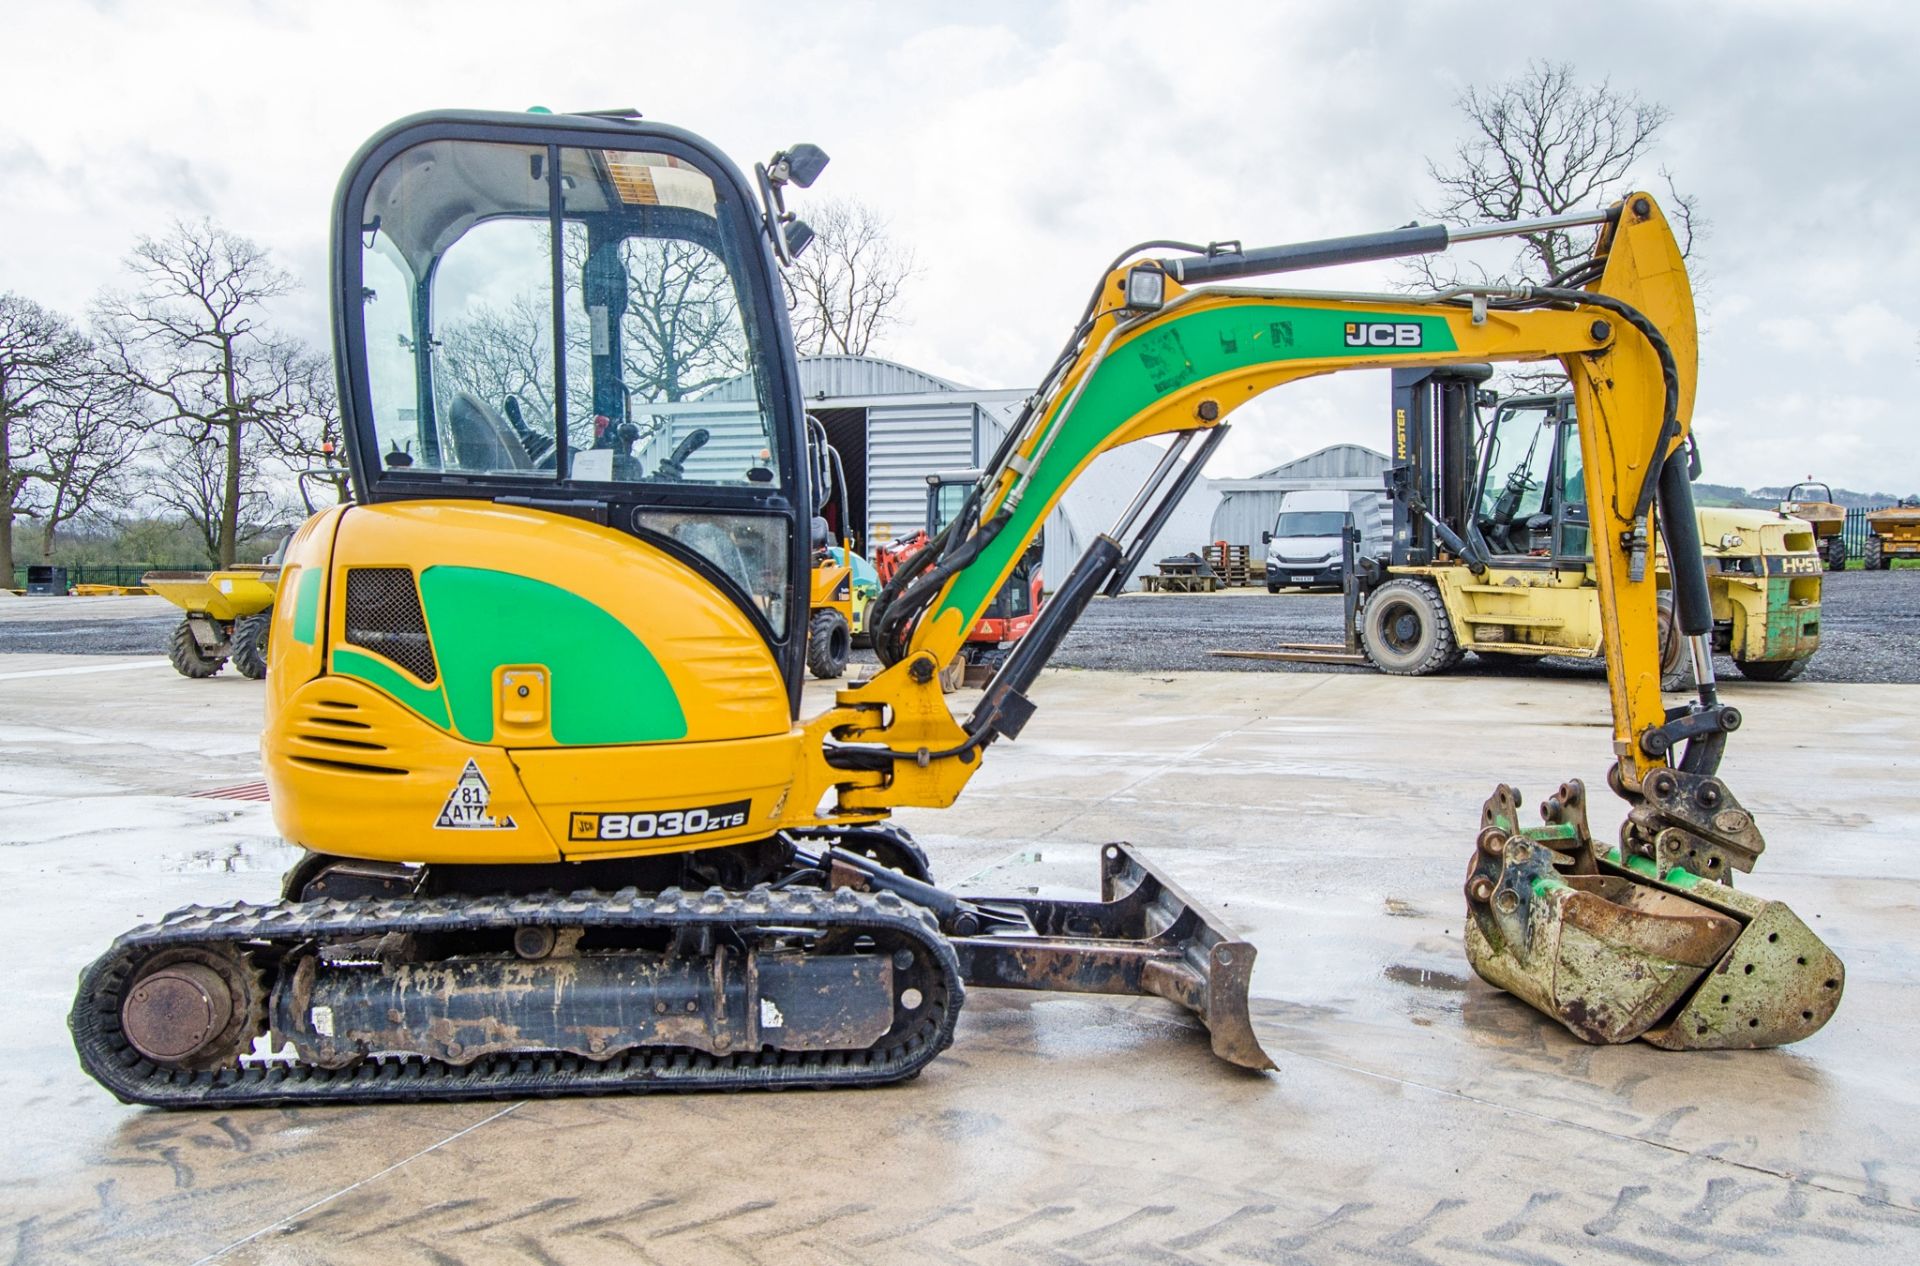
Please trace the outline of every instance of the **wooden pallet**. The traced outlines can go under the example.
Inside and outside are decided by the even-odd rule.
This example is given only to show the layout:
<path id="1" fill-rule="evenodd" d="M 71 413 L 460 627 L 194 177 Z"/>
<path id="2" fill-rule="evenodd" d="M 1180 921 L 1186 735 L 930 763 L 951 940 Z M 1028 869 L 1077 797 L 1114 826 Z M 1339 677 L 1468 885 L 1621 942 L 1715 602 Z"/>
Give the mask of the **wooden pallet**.
<path id="1" fill-rule="evenodd" d="M 1216 542 L 1204 551 L 1208 563 L 1225 586 L 1232 587 L 1244 587 L 1255 583 L 1255 579 L 1263 579 L 1264 569 L 1260 577 L 1255 577 L 1250 558 L 1250 547 L 1243 545 L 1231 545 L 1225 542 Z"/>

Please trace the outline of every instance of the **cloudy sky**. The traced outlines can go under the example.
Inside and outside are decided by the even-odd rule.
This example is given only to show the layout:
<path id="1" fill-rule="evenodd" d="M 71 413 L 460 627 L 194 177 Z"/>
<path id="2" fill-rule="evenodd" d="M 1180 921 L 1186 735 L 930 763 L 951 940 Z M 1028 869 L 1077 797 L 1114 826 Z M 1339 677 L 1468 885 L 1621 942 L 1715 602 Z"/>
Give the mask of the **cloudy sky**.
<path id="1" fill-rule="evenodd" d="M 1101 267 L 1121 247 L 1149 236 L 1275 243 L 1403 225 L 1435 200 L 1424 159 L 1446 154 L 1463 133 L 1454 98 L 1548 58 L 1667 106 L 1673 114 L 1644 178 L 1667 166 L 1713 225 L 1699 258 L 1704 328 L 1697 423 L 1711 480 L 1759 486 L 1810 475 L 1863 491 L 1920 493 L 1920 231 L 1920 6 L 1899 3 L 1457 4 L 1133 3 L 603 3 L 362 3 L 67 0 L 0 11 L 0 285 L 77 314 L 117 273 L 134 236 L 204 213 L 264 243 L 309 285 L 280 315 L 318 342 L 325 333 L 324 243 L 334 184 L 357 144 L 392 118 L 435 107 L 590 109 L 625 105 L 710 136 L 744 165 L 791 141 L 814 140 L 834 156 L 819 190 L 877 206 L 920 263 L 886 355 L 976 386 L 1029 386 L 1053 354 Z M 1385 380 L 1363 373 L 1289 388 L 1245 408 L 1209 474 L 1245 475 L 1334 441 L 1385 445 Z M 1386 264 L 1315 276 L 1314 282 L 1383 286 L 1394 274 Z"/>

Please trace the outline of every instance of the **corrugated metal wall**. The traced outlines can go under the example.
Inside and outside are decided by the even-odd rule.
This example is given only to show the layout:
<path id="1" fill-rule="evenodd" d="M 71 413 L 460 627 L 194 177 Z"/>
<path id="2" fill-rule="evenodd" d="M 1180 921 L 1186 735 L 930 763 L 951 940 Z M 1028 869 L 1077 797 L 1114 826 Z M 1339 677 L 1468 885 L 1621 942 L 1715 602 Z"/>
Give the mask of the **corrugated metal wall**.
<path id="1" fill-rule="evenodd" d="M 909 534 L 925 524 L 928 473 L 967 469 L 975 465 L 976 406 L 966 401 L 874 406 L 868 410 L 867 457 L 867 539 L 876 545 Z"/>

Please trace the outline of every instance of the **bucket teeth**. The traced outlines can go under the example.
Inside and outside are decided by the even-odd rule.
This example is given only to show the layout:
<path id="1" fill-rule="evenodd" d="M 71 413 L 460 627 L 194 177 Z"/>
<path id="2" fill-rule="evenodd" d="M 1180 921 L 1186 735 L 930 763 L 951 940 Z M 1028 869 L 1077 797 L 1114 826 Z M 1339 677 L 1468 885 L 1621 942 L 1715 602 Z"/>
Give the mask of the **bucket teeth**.
<path id="1" fill-rule="evenodd" d="M 1760 1048 L 1801 1040 L 1819 1029 L 1835 1010 L 1845 981 L 1841 961 L 1783 904 L 1750 895 L 1669 865 L 1654 878 L 1655 862 L 1637 856 L 1624 866 L 1616 853 L 1599 857 L 1587 832 L 1582 788 L 1572 781 L 1542 807 L 1545 826 L 1522 829 L 1517 818 L 1518 793 L 1504 785 L 1488 800 L 1467 881 L 1469 962 L 1483 979 L 1550 1015 L 1584 1040 L 1604 1045 L 1641 1038 L 1668 1049 Z"/>

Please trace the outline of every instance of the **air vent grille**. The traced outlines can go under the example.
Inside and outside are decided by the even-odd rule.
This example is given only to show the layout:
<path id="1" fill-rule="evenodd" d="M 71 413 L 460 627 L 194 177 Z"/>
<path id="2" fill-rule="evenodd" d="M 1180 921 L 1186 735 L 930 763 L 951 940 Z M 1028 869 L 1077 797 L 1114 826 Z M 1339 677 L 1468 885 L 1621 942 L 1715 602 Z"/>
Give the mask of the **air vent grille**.
<path id="1" fill-rule="evenodd" d="M 394 662 L 425 683 L 435 682 L 437 671 L 413 572 L 407 568 L 350 568 L 347 574 L 346 603 L 346 641 Z"/>

